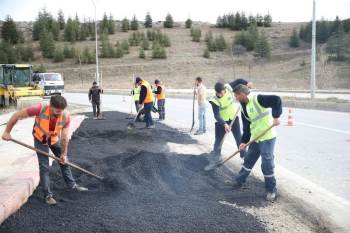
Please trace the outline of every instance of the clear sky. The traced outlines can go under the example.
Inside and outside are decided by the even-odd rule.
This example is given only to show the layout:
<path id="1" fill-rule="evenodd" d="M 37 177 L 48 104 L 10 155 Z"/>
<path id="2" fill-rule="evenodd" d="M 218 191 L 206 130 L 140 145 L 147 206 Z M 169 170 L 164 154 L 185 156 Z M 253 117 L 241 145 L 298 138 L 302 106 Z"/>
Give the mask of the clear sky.
<path id="1" fill-rule="evenodd" d="M 184 21 L 189 17 L 193 20 L 203 21 L 215 23 L 218 16 L 226 13 L 240 11 L 255 15 L 257 13 L 265 14 L 269 11 L 272 16 L 274 21 L 293 22 L 310 21 L 312 13 L 312 0 L 117 0 L 94 0 L 97 6 L 97 15 L 100 19 L 104 12 L 111 13 L 115 19 L 121 19 L 125 17 L 131 18 L 135 14 L 139 20 L 143 20 L 147 11 L 150 11 L 153 21 L 164 20 L 166 13 L 171 13 L 175 21 Z M 92 0 L 0 0 L 0 19 L 3 20 L 9 13 L 15 21 L 29 21 L 35 19 L 39 10 L 44 7 L 56 17 L 59 8 L 63 10 L 65 17 L 78 15 L 81 19 L 84 17 L 89 18 L 94 18 L 94 10 Z M 334 19 L 337 14 L 341 19 L 350 18 L 350 0 L 317 0 L 317 18 Z"/>

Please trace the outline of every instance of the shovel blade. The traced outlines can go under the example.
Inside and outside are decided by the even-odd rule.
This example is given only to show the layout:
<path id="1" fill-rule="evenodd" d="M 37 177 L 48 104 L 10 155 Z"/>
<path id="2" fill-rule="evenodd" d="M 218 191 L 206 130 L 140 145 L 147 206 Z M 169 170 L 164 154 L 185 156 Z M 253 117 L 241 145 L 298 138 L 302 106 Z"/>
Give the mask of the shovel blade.
<path id="1" fill-rule="evenodd" d="M 135 124 L 133 122 L 129 122 L 127 126 L 128 131 L 129 130 L 131 130 L 135 129 Z"/>

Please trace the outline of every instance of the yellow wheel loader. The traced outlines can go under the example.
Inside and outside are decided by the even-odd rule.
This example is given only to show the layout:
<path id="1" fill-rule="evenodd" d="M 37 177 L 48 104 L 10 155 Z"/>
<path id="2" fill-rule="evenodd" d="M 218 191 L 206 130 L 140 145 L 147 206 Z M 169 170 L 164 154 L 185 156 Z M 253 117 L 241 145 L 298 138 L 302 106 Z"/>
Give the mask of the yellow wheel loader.
<path id="1" fill-rule="evenodd" d="M 44 93 L 43 89 L 33 82 L 32 77 L 32 66 L 25 64 L 0 64 L 0 106 L 7 107 L 12 104 L 20 109 L 24 107 L 29 106 L 36 103 L 42 102 Z"/>

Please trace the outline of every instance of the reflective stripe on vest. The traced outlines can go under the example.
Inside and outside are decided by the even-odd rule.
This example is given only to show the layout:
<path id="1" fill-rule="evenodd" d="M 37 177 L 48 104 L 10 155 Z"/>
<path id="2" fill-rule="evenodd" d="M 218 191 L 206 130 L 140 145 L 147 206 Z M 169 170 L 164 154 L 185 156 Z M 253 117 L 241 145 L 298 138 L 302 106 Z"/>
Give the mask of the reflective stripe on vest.
<path id="1" fill-rule="evenodd" d="M 35 117 L 35 120 L 33 130 L 33 134 L 35 138 L 45 144 L 51 143 L 52 145 L 58 142 L 60 135 L 62 129 L 66 123 L 66 113 L 64 112 L 57 118 L 56 125 L 54 131 L 49 131 L 50 129 L 50 107 L 48 104 L 47 106 L 43 106 L 39 115 Z"/>
<path id="2" fill-rule="evenodd" d="M 236 110 L 234 103 L 232 91 L 225 85 L 225 92 L 224 96 L 220 98 L 215 95 L 211 98 L 210 102 L 214 103 L 215 105 L 219 107 L 220 113 L 221 118 L 225 121 L 227 121 L 232 120 L 235 114 Z"/>
<path id="3" fill-rule="evenodd" d="M 140 93 L 140 87 L 135 87 L 133 90 L 133 100 L 135 101 L 139 101 Z"/>
<path id="4" fill-rule="evenodd" d="M 252 138 L 256 138 L 257 136 L 271 125 L 273 121 L 272 117 L 268 109 L 260 105 L 257 99 L 257 96 L 252 96 L 249 100 L 248 104 L 246 105 L 246 109 L 248 116 L 245 115 L 243 111 L 242 111 L 244 116 L 250 123 L 250 128 L 251 136 Z M 276 137 L 276 132 L 274 128 L 270 130 L 258 140 L 256 141 L 259 142 L 269 140 L 275 137 Z"/>
<path id="5" fill-rule="evenodd" d="M 158 101 L 159 100 L 165 99 L 165 87 L 162 85 L 160 85 L 161 89 L 161 93 L 156 95 Z"/>
<path id="6" fill-rule="evenodd" d="M 141 86 L 145 86 L 147 89 L 146 97 L 145 98 L 143 103 L 150 103 L 154 101 L 154 95 L 153 95 L 151 86 L 147 81 L 143 80 L 142 81 Z"/>

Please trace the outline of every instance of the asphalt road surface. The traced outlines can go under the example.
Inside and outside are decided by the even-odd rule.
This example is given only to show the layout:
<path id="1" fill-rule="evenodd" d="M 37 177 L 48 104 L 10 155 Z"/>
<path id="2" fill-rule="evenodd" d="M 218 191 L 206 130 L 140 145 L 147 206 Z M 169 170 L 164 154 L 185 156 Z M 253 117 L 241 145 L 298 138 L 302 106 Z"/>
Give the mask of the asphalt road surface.
<path id="1" fill-rule="evenodd" d="M 350 202 L 350 113 L 345 113 L 326 111 L 298 109 L 292 109 L 295 126 L 291 127 L 285 126 L 287 119 L 288 109 L 284 108 L 284 112 L 281 118 L 284 121 L 278 129 L 278 137 L 276 147 L 276 162 L 281 166 L 307 179 L 340 197 Z M 166 118 L 167 120 L 179 123 L 186 127 L 190 128 L 192 121 L 192 100 L 188 99 L 178 99 L 168 98 L 166 101 Z M 103 108 L 127 112 L 135 111 L 134 106 L 130 101 L 129 96 L 111 95 L 103 95 Z M 87 94 L 71 93 L 65 94 L 69 102 L 89 105 Z M 214 120 L 211 108 L 209 105 L 207 111 L 207 119 L 208 133 L 214 133 Z M 231 141 L 233 146 L 234 144 L 230 134 Z"/>

